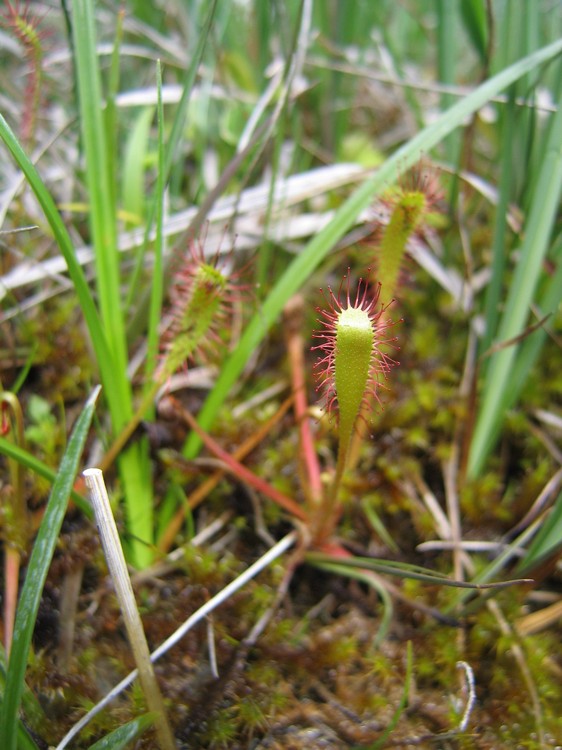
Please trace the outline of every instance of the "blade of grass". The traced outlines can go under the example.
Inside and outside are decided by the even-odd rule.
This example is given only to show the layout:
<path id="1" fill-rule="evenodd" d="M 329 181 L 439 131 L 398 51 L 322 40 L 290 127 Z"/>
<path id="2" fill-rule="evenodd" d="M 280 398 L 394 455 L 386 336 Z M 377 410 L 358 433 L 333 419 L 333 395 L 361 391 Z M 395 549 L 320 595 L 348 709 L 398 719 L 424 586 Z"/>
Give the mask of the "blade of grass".
<path id="1" fill-rule="evenodd" d="M 477 590 L 502 588 L 519 583 L 526 582 L 522 579 L 494 582 L 468 582 L 455 580 L 433 570 L 412 564 L 375 558 L 356 557 L 342 558 L 319 552 L 306 552 L 305 557 L 307 562 L 319 568 L 331 569 L 335 564 L 343 568 L 363 569 L 387 575 L 421 581 L 425 583 L 447 586 L 462 589 Z"/>
<path id="2" fill-rule="evenodd" d="M 440 142 L 469 116 L 522 75 L 551 59 L 562 51 L 562 39 L 512 65 L 481 85 L 472 93 L 454 105 L 435 122 L 420 132 L 386 161 L 384 165 L 358 188 L 337 211 L 330 223 L 313 238 L 285 272 L 248 325 L 237 347 L 223 367 L 214 388 L 207 399 L 199 416 L 199 424 L 207 431 L 231 388 L 240 376 L 248 360 L 281 312 L 288 299 L 299 290 L 315 269 L 356 220 L 359 215 L 382 190 L 418 161 L 420 157 Z M 185 457 L 195 457 L 202 443 L 196 434 L 192 432 L 184 448 Z"/>
<path id="3" fill-rule="evenodd" d="M 488 32 L 486 18 L 485 0 L 462 0 L 460 4 L 460 12 L 464 27 L 471 41 L 474 48 L 478 54 L 482 65 L 486 64 L 488 48 Z M 454 35 L 450 35 L 452 40 L 455 39 Z M 441 5 L 444 0 L 440 0 Z"/>
<path id="4" fill-rule="evenodd" d="M 150 131 L 155 109 L 151 106 L 141 109 L 130 130 L 127 140 L 123 162 L 121 184 L 122 206 L 126 222 L 126 229 L 132 229 L 140 225 L 145 218 L 145 180 Z"/>
<path id="5" fill-rule="evenodd" d="M 557 498 L 552 509 L 516 569 L 519 574 L 526 574 L 545 560 L 546 558 L 562 548 L 562 493 L 560 493 Z"/>
<path id="6" fill-rule="evenodd" d="M 165 174 L 164 132 L 164 116 L 162 98 L 162 74 L 160 61 L 157 61 L 157 91 L 158 95 L 157 108 L 158 136 L 158 167 L 157 180 L 154 199 L 156 203 L 156 234 L 154 252 L 154 264 L 152 272 L 152 278 L 147 343 L 146 379 L 147 389 L 152 389 L 151 378 L 154 371 L 158 352 L 159 332 L 159 325 L 161 321 L 164 280 L 163 255 L 164 246 L 163 237 Z"/>
<path id="7" fill-rule="evenodd" d="M 76 474 L 78 464 L 90 426 L 100 388 L 97 387 L 87 401 L 70 437 L 67 449 L 62 460 L 31 555 L 16 615 L 13 642 L 6 677 L 6 691 L 0 711 L 0 736 L 3 741 L 3 750 L 16 750 L 18 730 L 18 712 L 24 685 L 24 680 L 30 645 L 44 584 L 54 551 Z"/>
<path id="8" fill-rule="evenodd" d="M 149 728 L 154 724 L 154 716 L 151 712 L 130 721 L 125 724 L 90 746 L 89 750 L 121 750 L 129 746 L 131 742 L 139 737 Z"/>
<path id="9" fill-rule="evenodd" d="M 120 72 L 120 54 L 123 35 L 123 21 L 125 12 L 122 7 L 117 16 L 116 29 L 110 68 L 104 118 L 104 123 L 107 142 L 108 172 L 112 192 L 109 201 L 114 207 L 117 203 L 117 190 L 118 176 L 117 172 L 118 134 L 118 119 L 116 99 L 119 90 Z"/>
<path id="10" fill-rule="evenodd" d="M 29 727 L 39 728 L 45 724 L 47 718 L 39 702 L 33 693 L 24 685 L 21 700 L 21 712 L 25 717 L 28 728 Z M 20 719 L 18 722 L 18 733 L 17 744 L 18 750 L 40 750 L 31 738 L 26 728 Z M 5 653 L 4 649 L 0 645 L 0 705 L 4 698 L 6 670 Z"/>
<path id="11" fill-rule="evenodd" d="M 96 352 L 96 358 L 104 387 L 104 392 L 112 412 L 120 409 L 121 399 L 118 380 L 114 379 L 114 370 L 113 359 L 107 343 L 100 319 L 82 269 L 76 259 L 73 244 L 68 232 L 52 198 L 35 167 L 21 146 L 18 140 L 4 118 L 0 114 L 0 136 L 27 179 L 43 211 L 67 265 L 70 276 Z"/>
<path id="12" fill-rule="evenodd" d="M 549 136 L 549 143 L 540 173 L 534 198 L 525 228 L 525 237 L 498 331 L 498 342 L 506 341 L 519 335 L 525 327 L 544 258 L 548 249 L 551 232 L 558 211 L 562 184 L 562 97 Z M 510 381 L 518 349 L 514 347 L 506 347 L 493 355 L 489 366 L 469 455 L 468 474 L 474 478 L 481 472 L 487 457 L 498 438 L 506 408 L 511 396 L 511 386 Z"/>
<path id="13" fill-rule="evenodd" d="M 186 73 L 181 96 L 172 125 L 170 136 L 166 145 L 162 181 L 165 186 L 169 179 L 172 167 L 177 156 L 178 147 L 185 131 L 188 108 L 195 80 L 212 26 L 218 0 L 212 0 L 204 25 L 199 34 L 197 45 Z M 127 310 L 139 292 L 138 286 L 151 231 L 156 214 L 159 198 L 156 190 L 151 203 L 147 219 L 143 243 L 137 257 L 135 267 L 132 273 L 127 296 Z"/>
<path id="14" fill-rule="evenodd" d="M 517 401 L 530 373 L 540 354 L 547 337 L 547 331 L 545 326 L 541 326 L 530 336 L 524 340 L 519 349 L 513 370 L 510 375 L 509 391 L 506 402 L 506 409 L 510 408 Z M 556 310 L 561 297 L 562 281 L 562 240 L 554 259 L 556 266 L 556 271 L 553 276 L 549 278 L 539 299 L 539 305 L 540 311 L 552 311 Z"/>
<path id="15" fill-rule="evenodd" d="M 112 199 L 115 194 L 111 178 L 110 159 L 104 125 L 99 62 L 96 49 L 94 6 L 93 0 L 73 0 L 72 25 L 76 63 L 81 128 L 86 160 L 86 176 L 90 205 L 90 224 L 95 255 L 97 288 L 104 331 L 111 352 L 114 369 L 112 375 L 118 386 L 121 400 L 118 410 L 111 412 L 113 428 L 118 434 L 133 416 L 131 385 L 127 373 L 127 348 L 123 309 L 121 302 L 119 256 L 117 248 L 116 207 Z M 129 552 L 132 563 L 142 568 L 149 564 L 152 558 L 153 524 L 153 502 L 147 441 L 143 440 L 128 446 L 118 458 L 120 476 L 124 487 L 127 524 L 131 537 Z"/>
<path id="16" fill-rule="evenodd" d="M 500 171 L 499 194 L 496 212 L 492 248 L 492 275 L 486 292 L 485 303 L 485 314 L 486 328 L 481 342 L 480 352 L 488 351 L 496 332 L 499 315 L 499 305 L 502 288 L 505 277 L 505 267 L 507 259 L 507 219 L 512 187 L 514 125 L 515 115 L 515 88 L 510 91 L 510 98 L 505 109 L 505 115 L 500 124 Z"/>
<path id="17" fill-rule="evenodd" d="M 53 470 L 30 453 L 11 443 L 5 438 L 0 436 L 0 453 L 19 462 L 22 466 L 53 483 L 57 474 Z M 93 517 L 91 508 L 88 502 L 76 491 L 72 489 L 71 496 L 72 499 L 85 515 L 91 518 Z"/>
<path id="18" fill-rule="evenodd" d="M 457 21 L 459 9 L 457 0 L 437 0 L 437 57 L 438 79 L 441 83 L 453 85 L 457 82 L 455 74 L 457 64 L 458 52 L 458 32 Z M 453 133 L 445 139 L 445 152 L 448 163 L 452 166 L 456 166 L 458 162 L 460 145 L 461 141 L 458 133 Z M 440 104 L 442 111 L 448 108 L 454 103 L 454 98 L 451 94 L 443 93 L 440 99 Z M 455 180 L 453 187 L 453 192 L 457 191 L 457 181 Z"/>
<path id="19" fill-rule="evenodd" d="M 495 58 L 501 60 L 503 65 L 510 64 L 524 55 L 532 53 L 540 43 L 532 31 L 535 27 L 539 6 L 535 3 L 520 3 L 515 0 L 508 0 L 498 14 L 499 43 Z M 531 108 L 518 108 L 514 116 L 512 135 L 512 198 L 521 203 L 531 172 L 529 162 L 529 153 L 532 136 L 534 114 Z M 513 88 L 514 98 L 525 100 L 534 89 L 530 75 L 524 75 L 516 82 Z M 507 111 L 501 114 L 502 119 L 514 114 Z"/>
<path id="20" fill-rule="evenodd" d="M 121 382 L 122 407 L 117 414 L 112 415 L 115 429 L 120 430 L 124 423 L 119 423 L 118 417 L 130 418 L 131 411 L 131 394 L 126 376 L 127 362 L 127 351 L 120 293 L 120 275 L 117 248 L 116 216 L 115 205 L 112 201 L 114 192 L 110 176 L 106 135 L 104 126 L 100 74 L 96 45 L 94 6 L 92 0 L 72 0 L 72 27 L 76 60 L 80 121 L 86 160 L 86 179 L 89 197 L 89 217 L 95 256 L 97 289 L 103 326 L 116 369 L 113 376 Z"/>

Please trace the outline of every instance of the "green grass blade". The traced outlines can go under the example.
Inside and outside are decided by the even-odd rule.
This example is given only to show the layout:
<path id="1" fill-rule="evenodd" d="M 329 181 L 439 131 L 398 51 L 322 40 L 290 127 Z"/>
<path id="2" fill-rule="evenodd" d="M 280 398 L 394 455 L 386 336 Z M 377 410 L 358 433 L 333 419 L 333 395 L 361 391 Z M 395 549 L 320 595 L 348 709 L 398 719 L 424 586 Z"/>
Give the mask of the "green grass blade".
<path id="1" fill-rule="evenodd" d="M 520 346 L 513 369 L 510 375 L 509 390 L 506 400 L 506 410 L 516 403 L 529 375 L 539 356 L 547 337 L 547 329 L 542 326 L 530 335 Z M 548 279 L 543 293 L 539 298 L 538 304 L 541 314 L 545 311 L 555 311 L 560 303 L 562 284 L 562 244 L 555 259 L 556 271 L 553 276 Z"/>
<path id="2" fill-rule="evenodd" d="M 147 342 L 146 385 L 147 389 L 152 389 L 151 377 L 156 366 L 159 341 L 159 325 L 161 321 L 164 281 L 163 253 L 164 249 L 163 236 L 165 175 L 164 130 L 164 115 L 162 99 L 162 73 L 159 60 L 157 66 L 157 89 L 158 95 L 157 110 L 158 132 L 158 166 L 157 181 L 155 190 L 156 212 L 156 234 L 154 250 L 154 263 L 152 275 L 149 320 Z"/>
<path id="3" fill-rule="evenodd" d="M 513 165 L 513 145 L 515 104 L 513 100 L 513 90 L 505 110 L 505 115 L 500 124 L 500 175 L 498 204 L 496 210 L 492 250 L 492 275 L 486 291 L 485 304 L 485 331 L 481 342 L 480 351 L 484 352 L 489 349 L 496 333 L 498 323 L 500 298 L 505 277 L 505 268 L 507 260 L 507 216 L 511 194 Z M 489 363 L 484 363 L 486 368 Z"/>
<path id="4" fill-rule="evenodd" d="M 164 167 L 162 179 L 165 186 L 168 182 L 173 165 L 177 157 L 178 148 L 185 132 L 188 108 L 197 72 L 200 66 L 213 23 L 218 0 L 212 0 L 206 18 L 205 23 L 198 36 L 197 46 L 193 55 L 186 73 L 181 96 L 172 125 L 171 132 L 165 148 Z M 127 307 L 138 294 L 138 289 L 144 258 L 148 244 L 150 234 L 157 211 L 159 197 L 156 191 L 150 204 L 141 252 L 138 254 L 136 264 L 132 274 L 127 297 Z"/>
<path id="5" fill-rule="evenodd" d="M 441 83 L 452 85 L 456 84 L 456 72 L 458 53 L 458 0 L 437 0 L 437 57 L 438 79 Z M 459 133 L 452 133 L 445 141 L 445 152 L 448 163 L 452 166 L 456 166 L 459 158 L 461 138 Z M 442 110 L 448 109 L 456 100 L 451 94 L 443 93 L 440 98 L 440 105 Z M 456 179 L 453 184 L 453 192 L 457 191 L 457 184 Z"/>
<path id="6" fill-rule="evenodd" d="M 536 330 L 520 345 L 514 365 L 509 378 L 509 392 L 506 396 L 505 408 L 509 409 L 517 402 L 532 369 L 538 360 L 547 337 L 547 331 L 544 325 Z M 538 300 L 538 306 L 541 316 L 544 310 L 551 312 L 556 310 L 560 301 L 562 285 L 562 241 L 557 253 L 552 257 L 556 267 L 554 275 L 549 277 Z"/>
<path id="7" fill-rule="evenodd" d="M 486 15 L 485 0 L 461 0 L 460 5 L 461 15 L 465 29 L 474 47 L 480 58 L 481 64 L 486 65 L 488 39 L 488 33 Z"/>
<path id="8" fill-rule="evenodd" d="M 18 140 L 4 118 L 0 114 L 0 136 L 27 179 L 43 211 L 67 265 L 70 276 L 96 352 L 96 358 L 104 387 L 104 393 L 112 410 L 117 410 L 121 400 L 118 385 L 114 375 L 113 361 L 93 299 L 82 269 L 75 256 L 73 244 L 68 232 L 52 198 L 35 167 L 21 146 Z"/>
<path id="9" fill-rule="evenodd" d="M 117 246 L 116 212 L 109 154 L 103 114 L 99 62 L 96 47 L 94 0 L 73 0 L 72 26 L 75 50 L 81 125 L 86 159 L 86 180 L 89 194 L 90 222 L 97 273 L 97 287 L 104 330 L 113 360 L 113 378 L 119 391 L 120 399 L 116 409 L 111 412 L 113 429 L 118 433 L 133 416 L 132 391 L 127 372 L 127 348 L 123 309 L 121 301 L 119 257 Z M 145 440 L 128 447 L 117 460 L 124 489 L 128 527 L 131 535 L 130 554 L 132 563 L 143 568 L 152 560 L 152 529 L 153 500 L 147 444 Z"/>
<path id="10" fill-rule="evenodd" d="M 24 685 L 25 673 L 33 631 L 43 589 L 76 474 L 78 465 L 94 412 L 95 403 L 100 390 L 98 386 L 89 398 L 74 428 L 60 466 L 31 555 L 16 614 L 13 643 L 6 676 L 6 691 L 0 711 L 0 734 L 3 750 L 16 750 L 18 730 L 18 712 Z"/>
<path id="11" fill-rule="evenodd" d="M 525 236 L 516 270 L 498 332 L 498 342 L 507 341 L 519 335 L 525 327 L 544 258 L 548 249 L 553 224 L 557 215 L 562 187 L 562 104 L 561 100 L 549 137 L 549 145 L 546 151 L 534 199 L 525 228 Z M 518 348 L 511 346 L 494 353 L 490 362 L 478 417 L 472 441 L 468 467 L 469 475 L 473 477 L 478 476 L 490 451 L 498 438 L 507 403 L 510 397 L 510 380 Z"/>
<path id="12" fill-rule="evenodd" d="M 420 132 L 386 161 L 382 167 L 359 187 L 338 210 L 330 223 L 313 238 L 282 276 L 246 329 L 237 347 L 223 367 L 213 390 L 207 399 L 199 416 L 200 425 L 208 431 L 213 420 L 231 388 L 240 376 L 249 358 L 280 314 L 288 299 L 296 293 L 334 246 L 352 226 L 359 215 L 383 189 L 393 182 L 432 148 L 463 123 L 465 119 L 524 74 L 551 59 L 562 51 L 562 39 L 511 65 L 481 85 L 476 90 L 453 106 L 435 122 Z M 192 432 L 185 447 L 185 456 L 194 457 L 200 446 L 200 439 Z"/>
<path id="13" fill-rule="evenodd" d="M 119 90 L 120 74 L 120 55 L 123 36 L 123 29 L 124 9 L 117 16 L 115 37 L 110 68 L 104 116 L 104 124 L 107 143 L 107 154 L 109 182 L 112 189 L 110 199 L 111 205 L 116 205 L 117 200 L 118 166 L 118 115 L 116 99 Z"/>
<path id="14" fill-rule="evenodd" d="M 145 731 L 153 725 L 154 721 L 154 717 L 150 712 L 123 725 L 92 745 L 89 750 L 121 750 L 125 748 Z"/>
<path id="15" fill-rule="evenodd" d="M 97 286 L 102 322 L 115 367 L 114 377 L 121 385 L 122 406 L 113 416 L 115 430 L 120 430 L 131 414 L 131 396 L 126 375 L 127 361 L 127 351 L 120 294 L 119 255 L 117 249 L 116 208 L 112 200 L 114 193 L 109 171 L 108 152 L 104 123 L 99 65 L 96 47 L 94 8 L 93 0 L 72 0 L 72 26 L 75 52 L 81 128 L 86 160 L 86 179 L 89 196 L 90 222 L 97 274 Z"/>
<path id="16" fill-rule="evenodd" d="M 560 493 L 550 513 L 547 517 L 537 534 L 526 553 L 516 568 L 517 574 L 527 574 L 527 572 L 532 572 L 532 568 L 542 563 L 551 555 L 562 548 L 562 493 Z"/>
<path id="17" fill-rule="evenodd" d="M 45 724 L 47 718 L 34 694 L 24 684 L 21 700 L 21 706 L 23 715 L 25 716 L 27 725 L 38 728 Z M 37 746 L 20 720 L 18 722 L 18 730 L 17 744 L 18 750 L 39 750 Z M 0 705 L 4 699 L 5 689 L 6 665 L 4 648 L 0 645 Z"/>
<path id="18" fill-rule="evenodd" d="M 122 207 L 125 214 L 126 228 L 130 229 L 140 225 L 145 217 L 145 177 L 151 125 L 154 115 L 154 107 L 146 107 L 141 110 L 133 123 L 127 138 L 123 162 L 121 186 Z"/>
<path id="19" fill-rule="evenodd" d="M 472 582 L 461 581 L 450 578 L 436 571 L 413 564 L 388 560 L 380 558 L 351 557 L 345 558 L 335 558 L 331 555 L 319 552 L 309 552 L 304 556 L 307 562 L 319 568 L 333 566 L 334 562 L 339 568 L 357 568 L 400 578 L 416 580 L 433 585 L 436 584 L 461 589 L 471 590 L 488 588 L 493 589 L 512 585 L 520 581 L 481 582 L 476 580 Z"/>
<path id="20" fill-rule="evenodd" d="M 0 453 L 19 462 L 22 466 L 53 483 L 56 477 L 56 473 L 53 470 L 30 453 L 0 436 Z M 86 499 L 73 490 L 71 494 L 72 499 L 76 504 L 88 517 L 93 518 L 91 507 Z"/>

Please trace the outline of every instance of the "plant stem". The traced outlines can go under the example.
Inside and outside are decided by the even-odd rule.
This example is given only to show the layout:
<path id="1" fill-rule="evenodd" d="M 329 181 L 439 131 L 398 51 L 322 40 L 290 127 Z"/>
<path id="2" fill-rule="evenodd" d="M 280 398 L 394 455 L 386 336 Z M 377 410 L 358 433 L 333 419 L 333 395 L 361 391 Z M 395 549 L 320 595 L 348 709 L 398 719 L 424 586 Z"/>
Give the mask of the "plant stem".
<path id="1" fill-rule="evenodd" d="M 315 519 L 313 534 L 315 545 L 320 544 L 328 538 L 337 524 L 341 511 L 341 503 L 338 503 L 338 499 L 341 483 L 346 467 L 349 452 L 350 438 L 346 441 L 341 440 L 338 452 L 338 457 L 334 477 L 322 503 L 318 508 Z"/>
<path id="2" fill-rule="evenodd" d="M 299 452 L 301 459 L 301 472 L 304 476 L 302 482 L 310 510 L 318 506 L 321 500 L 322 492 L 321 472 L 312 434 L 307 403 L 303 337 L 301 333 L 303 322 L 303 296 L 295 295 L 287 304 L 284 311 L 285 331 L 285 338 L 290 366 L 292 388 L 294 396 L 294 408 L 295 416 L 299 429 Z"/>

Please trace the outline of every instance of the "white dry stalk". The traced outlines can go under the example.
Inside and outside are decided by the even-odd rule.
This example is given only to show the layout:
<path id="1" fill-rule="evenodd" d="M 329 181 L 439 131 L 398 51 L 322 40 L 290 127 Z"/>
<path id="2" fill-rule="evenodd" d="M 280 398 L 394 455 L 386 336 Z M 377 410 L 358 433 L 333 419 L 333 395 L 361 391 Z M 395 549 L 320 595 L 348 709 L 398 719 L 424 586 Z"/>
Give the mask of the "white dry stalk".
<path id="1" fill-rule="evenodd" d="M 236 216 L 236 252 L 254 248 L 263 240 L 263 215 L 272 204 L 272 216 L 268 232 L 269 239 L 281 244 L 302 241 L 317 233 L 330 222 L 334 214 L 332 210 L 302 214 L 289 210 L 305 201 L 313 201 L 340 187 L 360 183 L 368 173 L 357 164 L 342 163 L 319 168 L 278 180 L 272 192 L 269 182 L 246 189 L 240 196 L 227 196 L 218 200 L 208 216 L 208 231 L 205 241 L 205 254 L 212 258 L 216 253 L 230 251 L 224 242 L 224 226 Z M 29 257 L 0 277 L 0 302 L 12 291 L 50 279 L 57 282 L 59 290 L 67 289 L 69 283 L 65 275 L 66 263 L 61 254 L 39 262 Z M 443 265 L 437 256 L 422 242 L 413 238 L 407 248 L 416 262 L 460 304 L 464 297 L 463 282 L 456 270 Z M 185 232 L 198 212 L 195 206 L 167 216 L 163 230 L 164 237 L 169 241 Z M 119 234 L 118 251 L 124 252 L 138 248 L 144 240 L 144 228 Z M 91 247 L 77 247 L 75 253 L 77 261 L 87 268 L 95 259 Z M 373 210 L 366 210 L 357 218 L 357 224 L 373 221 Z M 1 319 L 6 320 L 20 313 L 20 307 L 16 306 L 10 310 L 4 311 Z M 29 307 L 43 297 L 37 296 L 26 302 Z M 3 209 L 3 196 L 0 195 L 0 217 Z M 154 229 L 149 238 L 154 240 Z"/>
<path id="2" fill-rule="evenodd" d="M 274 211 L 284 211 L 280 221 L 279 235 L 283 235 L 282 227 L 290 224 L 285 212 L 291 207 L 324 196 L 328 191 L 361 182 L 366 177 L 366 171 L 357 164 L 341 163 L 314 169 L 277 181 L 272 192 L 269 182 L 248 188 L 239 195 L 229 195 L 218 200 L 208 215 L 209 231 L 205 240 L 205 253 L 212 258 L 219 248 L 225 253 L 230 249 L 224 246 L 224 227 L 234 216 L 246 218 L 252 222 L 253 246 L 262 240 L 263 234 L 263 215 L 272 203 Z M 9 291 L 51 278 L 57 274 L 66 272 L 66 263 L 61 254 L 39 262 L 29 258 L 0 277 L 0 301 Z M 181 235 L 188 229 L 198 210 L 195 205 L 166 217 L 163 230 L 164 236 L 167 240 Z M 145 228 L 119 234 L 118 250 L 122 252 L 138 248 L 144 241 Z M 83 266 L 93 263 L 95 255 L 91 247 L 85 246 L 75 248 L 76 260 Z M 242 237 L 237 236 L 236 249 L 243 250 Z M 155 233 L 154 228 L 149 236 L 150 241 L 154 241 Z M 322 215 L 316 215 L 316 220 L 322 221 Z M 318 231 L 317 224 L 313 231 Z"/>
<path id="3" fill-rule="evenodd" d="M 138 670 L 139 677 L 149 710 L 155 713 L 155 726 L 158 742 L 162 750 L 175 750 L 176 744 L 166 713 L 162 696 L 154 672 L 149 649 L 138 610 L 126 562 L 108 497 L 102 470 L 90 467 L 83 472 L 88 489 L 108 567 L 123 616 L 125 626 Z"/>
<path id="4" fill-rule="evenodd" d="M 185 634 L 237 591 L 289 549 L 297 540 L 297 534 L 294 530 L 284 537 L 234 580 L 203 605 L 195 612 L 149 656 L 153 663 L 162 656 L 183 638 Z M 134 670 L 117 685 L 77 723 L 71 729 L 54 750 L 63 750 L 76 735 L 99 713 L 133 682 L 139 674 L 138 670 Z"/>
<path id="5" fill-rule="evenodd" d="M 458 661 L 456 665 L 457 669 L 461 669 L 464 671 L 465 681 L 465 687 L 467 695 L 467 699 L 465 708 L 463 715 L 459 724 L 458 731 L 462 732 L 466 731 L 472 711 L 476 702 L 476 694 L 474 673 L 471 666 L 465 661 Z"/>

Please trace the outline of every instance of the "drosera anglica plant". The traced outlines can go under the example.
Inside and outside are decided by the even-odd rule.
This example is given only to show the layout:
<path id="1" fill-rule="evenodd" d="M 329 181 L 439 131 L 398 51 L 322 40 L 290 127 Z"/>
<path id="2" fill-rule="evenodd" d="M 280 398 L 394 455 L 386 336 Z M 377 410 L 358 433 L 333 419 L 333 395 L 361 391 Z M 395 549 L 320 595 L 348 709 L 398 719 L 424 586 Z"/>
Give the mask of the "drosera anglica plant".
<path id="1" fill-rule="evenodd" d="M 392 189 L 382 201 L 390 213 L 388 223 L 377 225 L 371 237 L 364 242 L 368 245 L 374 245 L 376 265 L 370 277 L 371 282 L 378 281 L 381 285 L 382 302 L 389 302 L 395 295 L 401 279 L 408 242 L 414 233 L 421 230 L 429 215 L 436 210 L 441 195 L 435 175 L 421 164 L 416 167 L 403 179 L 402 184 Z"/>
<path id="2" fill-rule="evenodd" d="M 216 441 L 204 432 L 190 413 L 176 401 L 168 399 L 165 408 L 171 408 L 179 418 L 184 420 L 187 426 L 199 435 L 209 450 L 226 463 L 234 474 L 266 495 L 304 524 L 308 541 L 312 547 L 321 548 L 330 538 L 337 525 L 341 512 L 339 498 L 341 483 L 346 468 L 355 427 L 362 410 L 372 406 L 373 402 L 380 404 L 379 390 L 386 387 L 384 381 L 393 366 L 398 364 L 388 353 L 389 348 L 395 348 L 396 339 L 387 333 L 395 325 L 388 313 L 388 304 L 380 303 L 380 284 L 372 288 L 365 279 L 360 278 L 354 296 L 351 291 L 351 272 L 349 268 L 337 295 L 328 286 L 328 310 L 318 308 L 320 329 L 313 335 L 322 342 L 314 347 L 322 355 L 314 367 L 319 391 L 322 391 L 326 410 L 331 411 L 338 407 L 339 448 L 335 473 L 328 486 L 322 487 L 320 493 L 304 491 L 308 499 L 308 507 L 303 508 L 255 475 L 221 448 Z M 311 452 L 315 449 L 303 441 L 302 451 Z M 312 440 L 309 434 L 305 441 Z"/>
<path id="3" fill-rule="evenodd" d="M 45 34 L 39 29 L 41 18 L 32 13 L 28 2 L 22 3 L 18 0 L 5 0 L 5 9 L 0 15 L 0 27 L 12 32 L 22 45 L 29 68 L 27 75 L 27 81 L 23 95 L 24 102 L 20 127 L 22 141 L 29 146 L 33 144 L 39 108 L 40 107 L 43 76 L 43 58 L 44 54 L 43 41 Z"/>
<path id="4" fill-rule="evenodd" d="M 228 312 L 246 288 L 237 282 L 241 273 L 230 273 L 221 264 L 219 254 L 210 259 L 206 259 L 203 242 L 194 242 L 190 245 L 188 257 L 177 270 L 170 291 L 170 321 L 160 340 L 161 354 L 152 378 L 133 417 L 119 435 L 101 462 L 100 467 L 103 471 L 109 467 L 153 404 L 158 392 L 170 377 L 182 367 L 187 367 L 189 361 L 200 351 L 209 349 L 209 343 L 220 344 L 219 325 L 228 318 Z"/>
<path id="5" fill-rule="evenodd" d="M 323 342 L 312 348 L 323 354 L 314 366 L 319 389 L 323 391 L 326 409 L 331 412 L 337 402 L 339 447 L 335 473 L 332 481 L 316 511 L 313 535 L 318 540 L 324 539 L 331 534 L 340 515 L 338 497 L 350 450 L 354 428 L 362 409 L 368 408 L 375 402 L 380 404 L 379 389 L 385 387 L 384 381 L 391 369 L 397 362 L 384 351 L 395 343 L 395 337 L 388 337 L 388 331 L 394 324 L 387 312 L 388 306 L 380 302 L 381 284 L 373 288 L 360 277 L 354 299 L 350 291 L 350 272 L 349 268 L 336 297 L 332 289 L 328 287 L 328 310 L 318 308 L 320 329 L 313 335 Z"/>
<path id="6" fill-rule="evenodd" d="M 245 268 L 238 272 L 229 272 L 226 263 L 222 262 L 218 252 L 210 259 L 205 257 L 204 241 L 191 243 L 189 259 L 176 272 L 174 282 L 170 291 L 170 307 L 171 323 L 162 337 L 162 357 L 157 372 L 160 381 L 172 375 L 192 358 L 196 352 L 210 349 L 208 343 L 219 345 L 221 341 L 219 329 L 223 323 L 227 322 L 233 307 L 247 288 L 239 283 L 240 277 L 244 274 Z"/>

